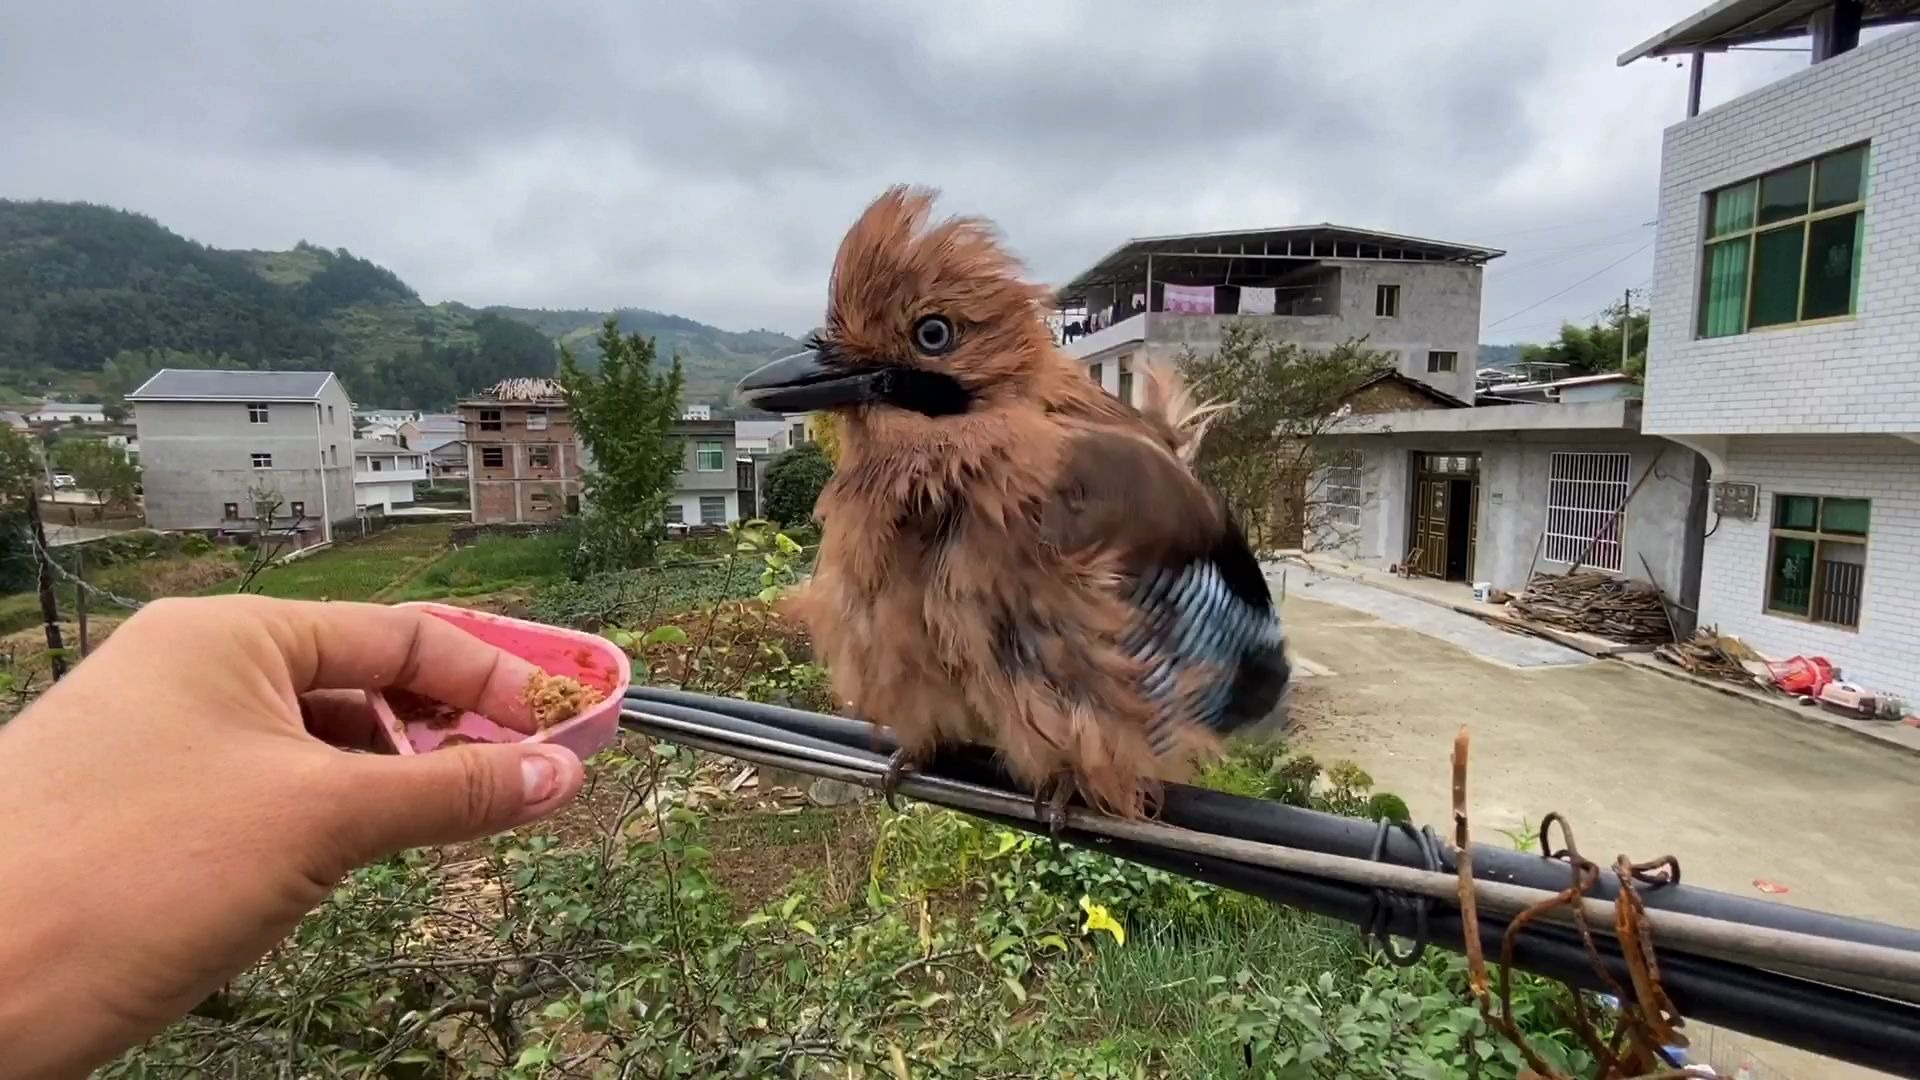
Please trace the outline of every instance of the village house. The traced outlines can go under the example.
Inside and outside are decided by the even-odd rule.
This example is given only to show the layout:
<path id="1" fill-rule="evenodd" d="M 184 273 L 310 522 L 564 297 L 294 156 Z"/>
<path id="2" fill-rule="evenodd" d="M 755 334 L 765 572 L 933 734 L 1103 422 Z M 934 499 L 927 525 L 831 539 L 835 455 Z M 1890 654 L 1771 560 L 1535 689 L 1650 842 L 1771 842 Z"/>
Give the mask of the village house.
<path id="1" fill-rule="evenodd" d="M 665 522 L 670 526 L 723 526 L 741 519 L 742 489 L 734 422 L 727 420 L 681 420 L 672 425 L 671 434 L 680 444 L 682 463 L 665 511 Z M 747 492 L 754 492 L 750 462 L 746 463 Z"/>
<path id="2" fill-rule="evenodd" d="M 286 530 L 300 546 L 332 540 L 336 527 L 355 522 L 352 416 L 349 398 L 332 372 L 195 370 L 162 369 L 126 398 L 132 406 L 141 461 L 146 521 L 150 528 L 233 535 Z"/>
<path id="3" fill-rule="evenodd" d="M 1175 362 L 1189 349 L 1202 354 L 1216 347 L 1228 325 L 1258 325 L 1280 341 L 1323 350 L 1356 338 L 1389 355 L 1396 371 L 1461 400 L 1473 399 L 1484 266 L 1503 251 L 1325 224 L 1131 239 L 1055 290 L 1056 323 L 1067 355 L 1085 365 L 1090 377 L 1129 404 L 1137 404 L 1135 378 L 1147 362 Z"/>
<path id="4" fill-rule="evenodd" d="M 477 524 L 532 523 L 551 521 L 579 511 L 582 490 L 580 451 L 564 392 L 555 380 L 544 378 L 505 379 L 486 391 L 460 401 L 457 407 L 465 430 L 466 462 L 472 520 Z"/>
<path id="5" fill-rule="evenodd" d="M 26 415 L 25 419 L 32 425 L 80 424 L 99 424 L 107 422 L 103 403 L 46 402 Z"/>
<path id="6" fill-rule="evenodd" d="M 1621 64 L 1657 57 L 1690 57 L 1693 68 L 1685 117 L 1664 131 L 1643 430 L 1696 450 L 1706 461 L 1713 496 L 1704 535 L 1698 618 L 1770 655 L 1825 655 L 1852 681 L 1920 702 L 1920 309 L 1912 299 L 1920 231 L 1920 28 L 1894 28 L 1916 17 L 1911 5 L 1721 0 L 1621 55 Z M 1698 106 L 1708 54 L 1796 35 L 1811 47 L 1809 67 L 1703 112 Z M 1877 39 L 1861 44 L 1863 21 L 1890 24 Z"/>
<path id="7" fill-rule="evenodd" d="M 415 483 L 428 479 L 423 454 L 396 441 L 359 439 L 355 443 L 355 500 L 357 508 L 364 511 L 376 510 L 384 512 L 415 503 Z"/>
<path id="8" fill-rule="evenodd" d="M 429 414 L 420 415 L 398 425 L 397 433 L 408 448 L 429 452 L 449 443 L 462 440 L 464 436 L 464 427 L 460 416 L 456 414 Z"/>

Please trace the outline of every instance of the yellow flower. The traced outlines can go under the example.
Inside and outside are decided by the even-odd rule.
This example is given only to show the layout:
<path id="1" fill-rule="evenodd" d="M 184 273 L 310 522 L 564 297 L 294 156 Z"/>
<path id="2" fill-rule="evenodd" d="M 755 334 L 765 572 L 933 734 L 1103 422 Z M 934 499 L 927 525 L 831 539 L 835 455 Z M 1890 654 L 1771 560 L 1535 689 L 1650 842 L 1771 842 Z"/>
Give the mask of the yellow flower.
<path id="1" fill-rule="evenodd" d="M 1092 903 L 1088 896 L 1083 895 L 1079 901 L 1079 906 L 1086 914 L 1086 919 L 1082 927 L 1083 934 L 1104 930 L 1110 933 L 1119 945 L 1125 945 L 1125 930 L 1123 925 L 1112 917 L 1107 908 L 1103 905 Z"/>

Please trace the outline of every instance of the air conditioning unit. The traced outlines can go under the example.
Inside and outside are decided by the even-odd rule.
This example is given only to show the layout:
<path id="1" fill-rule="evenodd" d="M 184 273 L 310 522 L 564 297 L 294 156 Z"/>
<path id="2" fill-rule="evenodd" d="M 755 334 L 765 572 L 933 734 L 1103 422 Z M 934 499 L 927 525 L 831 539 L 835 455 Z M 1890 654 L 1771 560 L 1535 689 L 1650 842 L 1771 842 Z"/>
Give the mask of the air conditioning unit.
<path id="1" fill-rule="evenodd" d="M 1719 481 L 1712 483 L 1712 504 L 1716 513 L 1722 517 L 1740 520 L 1752 520 L 1756 514 L 1758 491 L 1757 484 L 1744 482 Z"/>

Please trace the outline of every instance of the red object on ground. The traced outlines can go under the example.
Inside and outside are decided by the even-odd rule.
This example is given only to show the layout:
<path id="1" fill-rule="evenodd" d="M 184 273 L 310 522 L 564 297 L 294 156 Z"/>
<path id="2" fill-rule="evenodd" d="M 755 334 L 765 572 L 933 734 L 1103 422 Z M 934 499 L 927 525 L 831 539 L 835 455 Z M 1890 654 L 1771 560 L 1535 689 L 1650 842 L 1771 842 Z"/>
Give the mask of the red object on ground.
<path id="1" fill-rule="evenodd" d="M 1756 888 L 1764 893 L 1775 894 L 1783 894 L 1790 891 L 1788 887 L 1762 879 L 1754 879 L 1753 883 Z"/>
<path id="2" fill-rule="evenodd" d="M 1788 660 L 1767 663 L 1768 674 L 1776 686 L 1784 692 L 1797 696 L 1807 695 L 1817 697 L 1825 686 L 1835 679 L 1833 666 L 1826 658 L 1819 657 L 1796 656 Z"/>

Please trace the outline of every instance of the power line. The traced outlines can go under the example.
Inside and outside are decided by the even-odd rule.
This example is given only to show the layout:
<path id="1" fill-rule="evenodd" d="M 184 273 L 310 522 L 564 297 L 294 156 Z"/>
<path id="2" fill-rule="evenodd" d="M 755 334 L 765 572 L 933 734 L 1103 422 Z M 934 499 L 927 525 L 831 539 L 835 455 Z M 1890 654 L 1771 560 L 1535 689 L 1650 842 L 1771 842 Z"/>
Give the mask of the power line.
<path id="1" fill-rule="evenodd" d="M 1490 330 L 1521 315 L 1555 299 L 1597 278 L 1641 253 L 1651 246 L 1652 241 L 1650 238 L 1632 251 L 1585 277 L 1560 290 L 1488 324 L 1482 330 Z"/>

